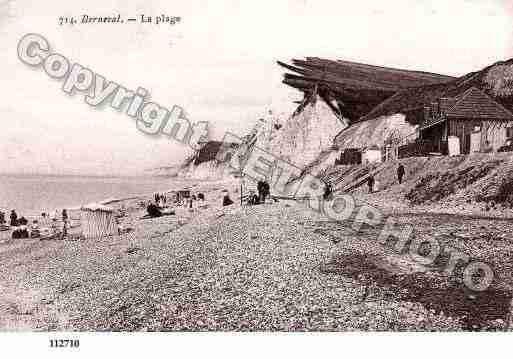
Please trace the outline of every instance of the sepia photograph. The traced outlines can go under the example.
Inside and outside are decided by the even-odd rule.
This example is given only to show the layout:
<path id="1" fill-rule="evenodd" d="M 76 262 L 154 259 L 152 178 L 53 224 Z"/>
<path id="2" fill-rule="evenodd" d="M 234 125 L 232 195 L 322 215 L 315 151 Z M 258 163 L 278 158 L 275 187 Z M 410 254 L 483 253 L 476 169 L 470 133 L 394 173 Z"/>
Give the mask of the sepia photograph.
<path id="1" fill-rule="evenodd" d="M 460 356 L 504 354 L 513 326 L 513 4 L 510 0 L 272 1 L 87 0 L 67 1 L 0 0 L 0 71 L 3 88 L 0 109 L 0 335 L 2 347 L 50 357 L 99 350 L 100 355 L 150 355 L 149 347 L 160 350 L 173 347 L 175 356 L 304 356 L 339 355 L 372 357 L 405 354 L 423 357 L 433 350 Z"/>

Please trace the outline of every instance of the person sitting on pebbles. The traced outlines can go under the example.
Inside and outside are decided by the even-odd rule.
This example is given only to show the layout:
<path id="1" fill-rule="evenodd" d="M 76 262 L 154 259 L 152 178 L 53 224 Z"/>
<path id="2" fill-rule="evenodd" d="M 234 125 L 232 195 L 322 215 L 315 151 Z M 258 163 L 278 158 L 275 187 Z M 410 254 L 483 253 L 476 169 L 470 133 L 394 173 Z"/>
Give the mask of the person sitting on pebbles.
<path id="1" fill-rule="evenodd" d="M 149 216 L 153 218 L 160 217 L 162 216 L 162 213 L 157 205 L 150 203 L 147 207 L 147 212 Z"/>
<path id="2" fill-rule="evenodd" d="M 227 191 L 225 195 L 224 194 L 222 205 L 224 206 L 228 206 L 233 204 L 234 202 L 230 199 L 229 194 Z"/>

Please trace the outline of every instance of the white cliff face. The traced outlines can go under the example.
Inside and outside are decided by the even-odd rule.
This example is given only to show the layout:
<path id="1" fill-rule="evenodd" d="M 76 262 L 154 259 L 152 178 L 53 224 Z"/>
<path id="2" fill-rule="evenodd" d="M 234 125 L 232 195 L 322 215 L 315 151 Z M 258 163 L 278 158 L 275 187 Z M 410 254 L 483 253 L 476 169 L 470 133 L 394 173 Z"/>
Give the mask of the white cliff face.
<path id="1" fill-rule="evenodd" d="M 384 146 L 384 141 L 392 137 L 396 138 L 399 142 L 404 141 L 408 139 L 412 140 L 416 138 L 417 134 L 416 132 L 417 126 L 414 126 L 407 122 L 404 114 L 395 114 L 390 116 L 383 116 L 375 119 L 357 123 L 341 133 L 335 138 L 334 143 L 340 150 L 351 148 L 366 148 L 374 146 L 380 147 Z"/>
<path id="2" fill-rule="evenodd" d="M 381 148 L 385 145 L 385 141 L 389 141 L 397 145 L 405 144 L 408 141 L 414 141 L 417 137 L 417 126 L 414 126 L 407 122 L 404 114 L 396 114 L 388 116 L 383 116 L 376 119 L 363 122 L 356 123 L 338 134 L 333 142 L 337 149 L 325 151 L 306 167 L 307 172 L 318 177 L 322 177 L 334 167 L 335 161 L 345 149 L 356 148 L 362 149 L 377 146 Z"/>
<path id="3" fill-rule="evenodd" d="M 336 135 L 347 126 L 347 121 L 336 115 L 333 110 L 318 96 L 315 100 L 309 103 L 300 111 L 298 111 L 288 119 L 280 130 L 276 131 L 270 143 L 271 152 L 276 155 L 286 160 L 300 168 L 303 168 L 314 160 L 323 152 L 329 150 Z"/>
<path id="4" fill-rule="evenodd" d="M 259 119 L 244 141 L 239 147 L 234 156 L 244 157 L 244 153 L 249 153 L 254 145 L 271 153 L 275 156 L 292 164 L 302 169 L 316 159 L 321 153 L 330 150 L 336 135 L 347 126 L 347 122 L 338 116 L 334 112 L 321 98 L 317 97 L 314 101 L 309 102 L 284 121 L 270 112 L 264 119 Z M 231 176 L 233 171 L 226 171 L 226 164 L 221 164 L 214 160 L 196 166 L 191 163 L 178 174 L 181 176 L 202 179 L 217 179 Z"/>

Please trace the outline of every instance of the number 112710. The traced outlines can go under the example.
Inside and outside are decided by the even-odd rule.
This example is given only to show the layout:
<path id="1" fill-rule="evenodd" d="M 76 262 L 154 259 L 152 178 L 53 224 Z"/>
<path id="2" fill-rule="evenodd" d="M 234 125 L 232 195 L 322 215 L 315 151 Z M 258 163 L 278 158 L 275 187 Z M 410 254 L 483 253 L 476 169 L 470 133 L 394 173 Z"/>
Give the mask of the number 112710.
<path id="1" fill-rule="evenodd" d="M 78 339 L 76 340 L 53 339 L 52 339 L 50 341 L 50 347 L 55 348 L 78 348 L 80 343 Z"/>

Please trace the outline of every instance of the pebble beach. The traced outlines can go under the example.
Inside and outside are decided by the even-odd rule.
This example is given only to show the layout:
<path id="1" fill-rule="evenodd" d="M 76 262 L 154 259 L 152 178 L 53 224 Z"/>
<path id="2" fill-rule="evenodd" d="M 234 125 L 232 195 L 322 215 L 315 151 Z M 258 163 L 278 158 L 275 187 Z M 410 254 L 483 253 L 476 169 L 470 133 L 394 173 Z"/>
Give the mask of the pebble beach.
<path id="1" fill-rule="evenodd" d="M 364 226 L 356 232 L 352 220 L 334 222 L 306 208 L 304 203 L 288 200 L 254 206 L 239 206 L 238 182 L 196 185 L 192 190 L 206 193 L 206 203 L 193 209 L 177 208 L 175 216 L 141 219 L 146 210 L 137 204 L 144 198 L 116 201 L 110 206 L 127 209 L 122 223 L 133 230 L 123 235 L 94 240 L 73 240 L 3 239 L 0 244 L 0 326 L 1 330 L 60 331 L 375 331 L 397 330 L 406 331 L 509 330 L 512 280 L 509 270 L 511 259 L 509 222 L 494 222 L 489 219 L 444 218 L 427 215 L 397 215 L 398 222 L 415 224 L 419 235 L 436 236 L 450 245 L 463 247 L 477 258 L 494 262 L 498 275 L 492 290 L 484 294 L 469 293 L 461 289 L 457 279 L 445 276 L 442 271 L 417 265 L 405 253 L 397 253 L 376 241 L 378 229 Z M 474 241 L 459 235 L 459 230 L 473 225 Z M 235 203 L 225 208 L 220 205 L 226 189 Z M 503 256 L 493 255 L 498 249 Z"/>

